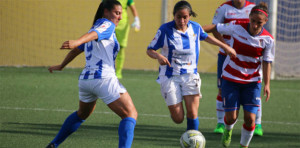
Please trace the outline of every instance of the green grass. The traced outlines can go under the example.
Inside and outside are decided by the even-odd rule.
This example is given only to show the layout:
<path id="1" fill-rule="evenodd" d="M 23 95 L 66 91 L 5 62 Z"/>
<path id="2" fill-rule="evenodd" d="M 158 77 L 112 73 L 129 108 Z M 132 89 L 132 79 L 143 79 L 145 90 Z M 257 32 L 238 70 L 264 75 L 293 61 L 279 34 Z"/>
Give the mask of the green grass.
<path id="1" fill-rule="evenodd" d="M 10 148 L 27 147 L 35 148 L 45 147 L 55 136 L 67 116 L 78 108 L 78 76 L 81 70 L 79 69 L 66 69 L 62 72 L 48 73 L 47 68 L 28 68 L 0 67 L 0 147 Z M 159 86 L 155 81 L 157 77 L 157 72 L 124 70 L 124 78 L 120 81 L 127 89 L 130 94 L 139 113 L 134 140 L 132 148 L 168 148 L 179 147 L 179 139 L 186 127 L 186 121 L 182 124 L 176 124 L 172 122 L 169 116 L 169 112 L 161 95 Z M 300 80 L 273 80 L 271 83 L 271 98 L 268 103 L 263 101 L 263 118 L 262 118 L 264 133 L 264 137 L 253 137 L 250 147 L 265 148 L 274 147 L 278 148 L 289 147 L 300 147 L 300 116 L 298 108 L 300 104 Z M 60 147 L 71 148 L 90 148 L 99 147 L 108 148 L 117 147 L 118 143 L 118 125 L 120 121 L 119 117 L 110 111 L 108 107 L 100 100 L 99 100 L 95 111 L 78 130 L 62 143 Z M 215 98 L 217 90 L 216 87 L 216 74 L 201 74 L 202 82 L 201 90 L 203 97 L 200 104 L 199 111 L 200 124 L 199 129 L 204 135 L 207 141 L 206 148 L 217 148 L 221 147 L 220 141 L 221 136 L 212 132 L 216 124 Z M 234 128 L 231 147 L 239 147 L 240 133 L 243 119 L 242 114 Z"/>

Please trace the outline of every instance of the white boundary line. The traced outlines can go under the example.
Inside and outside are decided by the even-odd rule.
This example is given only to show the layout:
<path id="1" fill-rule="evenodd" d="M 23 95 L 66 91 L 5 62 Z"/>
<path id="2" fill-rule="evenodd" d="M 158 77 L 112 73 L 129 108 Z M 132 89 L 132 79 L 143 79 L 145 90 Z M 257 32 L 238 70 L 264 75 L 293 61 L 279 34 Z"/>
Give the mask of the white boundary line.
<path id="1" fill-rule="evenodd" d="M 31 108 L 13 107 L 6 107 L 0 106 L 0 110 L 20 110 L 43 111 L 60 112 L 74 112 L 75 110 L 58 109 L 54 109 L 36 108 Z M 300 126 L 300 123 L 298 122 L 289 122 L 271 121 L 263 121 L 263 123 L 274 124 L 284 125 L 289 126 Z M 139 116 L 157 117 L 168 118 L 171 116 L 169 115 L 151 114 L 139 114 Z M 110 112 L 103 112 L 95 111 L 92 113 L 101 114 L 114 114 L 116 113 Z M 212 117 L 199 117 L 200 119 L 211 120 L 215 120 L 218 118 Z M 242 121 L 241 119 L 240 122 Z"/>

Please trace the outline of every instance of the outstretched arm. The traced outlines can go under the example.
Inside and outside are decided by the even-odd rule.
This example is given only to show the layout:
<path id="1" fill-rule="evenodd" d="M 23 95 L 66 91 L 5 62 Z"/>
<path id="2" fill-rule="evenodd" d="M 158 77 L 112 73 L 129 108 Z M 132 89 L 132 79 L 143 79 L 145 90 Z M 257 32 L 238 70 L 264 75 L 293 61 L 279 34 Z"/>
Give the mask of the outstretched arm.
<path id="1" fill-rule="evenodd" d="M 263 62 L 263 76 L 264 84 L 264 88 L 263 93 L 264 91 L 264 96 L 266 96 L 266 101 L 265 99 L 266 103 L 269 99 L 270 97 L 270 83 L 271 67 L 271 63 L 264 61 Z"/>
<path id="2" fill-rule="evenodd" d="M 76 48 L 72 50 L 67 54 L 67 55 L 61 64 L 59 65 L 52 66 L 48 68 L 49 72 L 51 73 L 54 71 L 52 70 L 56 70 L 60 71 L 69 63 L 76 57 L 81 53 L 84 51 L 82 51 L 77 48 Z"/>
<path id="3" fill-rule="evenodd" d="M 98 39 L 98 35 L 95 31 L 91 31 L 93 32 L 87 33 L 85 34 L 78 39 L 76 40 L 71 40 L 65 41 L 62 45 L 60 49 L 73 49 L 84 43 L 86 43 L 93 40 Z"/>
<path id="4" fill-rule="evenodd" d="M 236 56 L 236 51 L 232 48 L 226 44 L 213 37 L 209 35 L 208 36 L 205 40 L 207 42 L 211 44 L 216 45 L 222 48 L 231 58 L 235 58 Z"/>
<path id="5" fill-rule="evenodd" d="M 215 24 L 209 24 L 211 25 L 207 25 L 203 26 L 204 31 L 208 33 L 212 33 L 214 36 L 216 38 L 221 41 L 221 42 L 226 43 L 224 39 L 221 34 L 217 31 L 216 26 Z"/>
<path id="6" fill-rule="evenodd" d="M 171 65 L 167 58 L 162 55 L 159 53 L 152 49 L 148 49 L 147 51 L 147 55 L 152 58 L 155 59 L 157 59 L 160 65 L 169 65 L 167 66 L 171 67 Z"/>

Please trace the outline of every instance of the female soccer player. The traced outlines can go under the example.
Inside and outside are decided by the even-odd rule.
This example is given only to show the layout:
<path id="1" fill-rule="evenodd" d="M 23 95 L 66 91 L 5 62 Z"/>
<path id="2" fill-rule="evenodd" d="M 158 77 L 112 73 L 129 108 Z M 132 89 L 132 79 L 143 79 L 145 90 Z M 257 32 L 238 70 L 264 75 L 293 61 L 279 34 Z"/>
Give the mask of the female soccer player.
<path id="1" fill-rule="evenodd" d="M 250 20 L 250 23 L 244 23 L 237 25 L 233 23 L 212 25 L 206 26 L 209 31 L 218 32 L 222 34 L 229 35 L 232 37 L 231 46 L 236 50 L 237 58 L 226 57 L 223 67 L 223 71 L 222 76 L 223 80 L 222 89 L 222 94 L 223 104 L 225 111 L 224 124 L 225 122 L 225 130 L 222 139 L 223 146 L 228 147 L 231 141 L 231 136 L 233 127 L 238 117 L 239 109 L 240 105 L 243 105 L 244 113 L 244 122 L 240 141 L 241 147 L 248 147 L 249 144 L 252 138 L 255 127 L 255 117 L 260 104 L 261 78 L 260 70 L 262 61 L 263 80 L 265 85 L 263 91 L 266 96 L 266 101 L 268 101 L 270 96 L 270 81 L 271 63 L 274 59 L 275 53 L 274 40 L 270 33 L 262 27 L 268 22 L 268 6 L 262 2 L 260 4 L 252 8 L 249 16 Z"/>
<path id="2" fill-rule="evenodd" d="M 197 23 L 189 20 L 191 16 L 195 17 L 196 15 L 193 11 L 191 5 L 186 1 L 178 1 L 174 7 L 173 12 L 174 20 L 162 25 L 157 32 L 154 38 L 148 47 L 147 53 L 152 59 L 157 59 L 160 64 L 158 82 L 161 86 L 161 93 L 165 100 L 170 112 L 173 121 L 178 124 L 183 122 L 184 118 L 184 111 L 182 102 L 184 99 L 187 112 L 187 130 L 192 129 L 198 130 L 199 121 L 198 116 L 199 99 L 201 98 L 200 85 L 201 87 L 201 80 L 197 71 L 197 67 L 200 50 L 200 41 L 204 40 L 212 44 L 222 47 L 229 55 L 234 57 L 236 53 L 232 48 L 204 32 L 201 26 Z M 161 48 L 161 54 L 155 51 Z"/>
<path id="3" fill-rule="evenodd" d="M 251 10 L 255 5 L 255 4 L 245 0 L 228 0 L 230 1 L 226 2 L 219 6 L 215 13 L 213 20 L 213 24 L 224 23 L 234 22 L 235 24 L 248 23 L 249 23 L 249 14 Z M 216 101 L 217 122 L 217 126 L 214 130 L 215 133 L 223 133 L 224 131 L 224 119 L 225 111 L 224 113 L 223 103 L 221 95 L 221 89 L 222 77 L 221 79 L 222 71 L 222 67 L 226 57 L 226 55 L 222 48 L 221 47 L 218 55 L 217 74 L 217 85 L 219 89 L 219 90 Z M 261 124 L 261 118 L 262 114 L 261 105 L 257 113 L 255 123 L 256 121 L 256 127 L 253 135 L 257 135 L 262 136 L 263 132 Z M 225 43 L 230 44 L 231 38 L 230 36 L 226 35 L 223 36 L 223 39 L 219 33 L 213 35 L 218 39 L 220 40 L 224 39 Z M 204 30 L 207 31 L 206 28 L 203 27 Z"/>
<path id="4" fill-rule="evenodd" d="M 130 96 L 124 87 L 119 82 L 115 74 L 114 61 L 119 50 L 119 45 L 114 32 L 115 28 L 121 19 L 122 9 L 121 4 L 115 0 L 105 0 L 100 4 L 95 16 L 93 25 L 89 32 L 85 34 L 77 40 L 70 40 L 63 43 L 61 49 L 72 49 L 60 65 L 52 66 L 49 69 L 50 72 L 57 70 L 61 70 L 78 55 L 84 51 L 86 58 L 86 65 L 79 77 L 79 109 L 73 113 L 67 118 L 56 136 L 47 147 L 57 147 L 71 134 L 76 131 L 79 127 L 89 116 L 95 108 L 96 102 L 99 97 L 105 104 L 122 119 L 119 125 L 119 148 L 130 148 L 133 140 L 134 132 L 137 116 L 137 112 Z"/>
<path id="5" fill-rule="evenodd" d="M 117 39 L 120 45 L 120 50 L 117 56 L 116 61 L 116 74 L 119 79 L 120 79 L 124 76 L 122 76 L 122 71 L 125 60 L 125 49 L 127 46 L 128 42 L 128 38 L 130 27 L 129 28 L 128 17 L 127 8 L 129 7 L 134 17 L 134 21 L 131 26 L 134 27 L 134 28 L 136 32 L 140 30 L 140 22 L 137 9 L 136 10 L 135 4 L 133 0 L 118 0 L 121 4 L 123 9 L 122 14 L 122 19 L 119 23 L 115 30 Z"/>

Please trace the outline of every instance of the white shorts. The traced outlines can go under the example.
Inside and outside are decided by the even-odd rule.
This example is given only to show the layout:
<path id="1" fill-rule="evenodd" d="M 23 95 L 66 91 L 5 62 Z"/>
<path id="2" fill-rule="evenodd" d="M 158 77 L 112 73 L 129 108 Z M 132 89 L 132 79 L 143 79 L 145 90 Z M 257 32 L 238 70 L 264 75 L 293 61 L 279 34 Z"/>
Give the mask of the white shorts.
<path id="1" fill-rule="evenodd" d="M 182 102 L 183 98 L 183 96 L 190 95 L 194 95 L 199 94 L 201 99 L 201 97 L 202 97 L 200 89 L 201 87 L 201 80 L 199 75 L 198 73 L 196 74 L 187 74 L 176 76 L 172 76 L 171 78 L 167 79 L 165 79 L 160 83 L 161 87 L 161 93 L 164 98 L 166 102 L 167 106 L 174 105 L 179 103 Z"/>
<path id="2" fill-rule="evenodd" d="M 87 103 L 92 102 L 99 98 L 106 104 L 111 104 L 109 103 L 113 102 L 119 98 L 120 98 L 120 93 L 124 93 L 127 92 L 126 88 L 118 81 L 117 77 L 111 77 L 113 78 L 95 79 L 79 80 L 79 99 L 83 102 Z"/>

